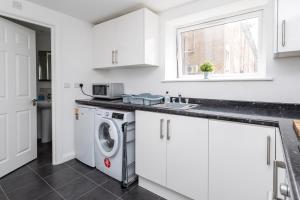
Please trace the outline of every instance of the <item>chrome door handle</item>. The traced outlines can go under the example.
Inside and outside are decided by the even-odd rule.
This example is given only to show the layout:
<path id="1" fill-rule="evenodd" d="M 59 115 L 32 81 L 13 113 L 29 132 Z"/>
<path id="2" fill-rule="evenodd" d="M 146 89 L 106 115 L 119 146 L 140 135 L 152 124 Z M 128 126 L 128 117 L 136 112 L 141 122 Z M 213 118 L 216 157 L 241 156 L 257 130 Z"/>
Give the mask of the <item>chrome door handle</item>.
<path id="1" fill-rule="evenodd" d="M 170 120 L 167 120 L 167 140 L 170 140 L 171 139 L 170 134 Z"/>
<path id="2" fill-rule="evenodd" d="M 271 136 L 267 136 L 267 165 L 270 165 L 271 163 Z"/>
<path id="3" fill-rule="evenodd" d="M 163 133 L 163 129 L 164 119 L 160 119 L 160 139 L 163 139 L 164 137 Z"/>
<path id="4" fill-rule="evenodd" d="M 283 20 L 282 23 L 282 47 L 285 47 L 286 45 L 286 20 Z"/>
<path id="5" fill-rule="evenodd" d="M 286 167 L 285 163 L 281 161 L 274 160 L 273 173 L 273 199 L 276 200 L 281 200 L 278 197 L 278 187 L 277 189 L 278 185 L 278 168 L 280 168 L 285 169 Z"/>
<path id="6" fill-rule="evenodd" d="M 37 99 L 32 99 L 32 105 L 35 106 L 37 105 Z"/>

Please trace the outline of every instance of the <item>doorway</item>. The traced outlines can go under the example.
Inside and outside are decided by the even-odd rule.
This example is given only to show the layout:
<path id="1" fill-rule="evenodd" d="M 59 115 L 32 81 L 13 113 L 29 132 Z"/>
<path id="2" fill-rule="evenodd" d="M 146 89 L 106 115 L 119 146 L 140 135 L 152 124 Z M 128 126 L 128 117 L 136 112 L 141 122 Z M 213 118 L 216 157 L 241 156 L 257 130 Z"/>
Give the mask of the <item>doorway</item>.
<path id="1" fill-rule="evenodd" d="M 53 156 L 52 155 L 52 91 L 51 82 L 52 78 L 51 51 L 51 28 L 46 27 L 23 21 L 3 16 L 0 16 L 0 18 L 11 22 L 12 28 L 16 23 L 16 33 L 24 27 L 24 34 L 15 34 L 16 43 L 28 43 L 28 46 L 34 47 L 34 62 L 31 58 L 23 62 L 17 70 L 19 76 L 26 77 L 26 72 L 31 73 L 28 78 L 23 78 L 28 85 L 27 89 L 24 87 L 21 92 L 21 100 L 23 97 L 30 97 L 32 102 L 32 108 L 30 112 L 25 112 L 20 115 L 20 119 L 26 122 L 21 122 L 20 127 L 16 121 L 17 129 L 18 129 L 16 135 L 17 145 L 16 149 L 17 155 L 14 157 L 19 157 L 20 162 L 11 162 L 9 165 L 5 166 L 5 170 L 0 169 L 0 177 L 24 165 L 24 164 L 34 169 L 48 165 L 52 165 Z M 16 55 L 24 55 L 17 46 Z M 21 65 L 25 63 L 28 63 L 27 71 Z M 17 74 L 16 81 L 16 87 L 18 87 L 18 83 L 20 78 Z M 28 130 L 27 132 L 26 121 L 30 122 L 28 126 Z M 28 65 L 34 65 L 34 70 Z M 25 125 L 24 132 L 21 125 Z M 11 142 L 7 142 L 6 146 L 9 146 Z M 14 138 L 5 138 L 8 140 L 12 140 Z M 7 81 L 8 85 L 12 83 Z M 11 89 L 9 85 L 7 89 Z M 22 155 L 28 154 L 26 157 Z M 30 43 L 34 40 L 33 44 Z M 18 96 L 16 98 L 18 102 Z M 32 32 L 33 34 L 28 35 Z"/>

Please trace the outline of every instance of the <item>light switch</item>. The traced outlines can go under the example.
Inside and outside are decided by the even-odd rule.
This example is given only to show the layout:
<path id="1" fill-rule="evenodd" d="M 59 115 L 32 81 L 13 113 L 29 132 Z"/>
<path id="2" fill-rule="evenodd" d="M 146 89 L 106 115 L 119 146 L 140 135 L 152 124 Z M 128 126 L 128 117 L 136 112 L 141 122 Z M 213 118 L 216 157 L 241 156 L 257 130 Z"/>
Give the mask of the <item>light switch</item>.
<path id="1" fill-rule="evenodd" d="M 70 88 L 71 86 L 71 84 L 67 82 L 64 83 L 64 88 Z"/>

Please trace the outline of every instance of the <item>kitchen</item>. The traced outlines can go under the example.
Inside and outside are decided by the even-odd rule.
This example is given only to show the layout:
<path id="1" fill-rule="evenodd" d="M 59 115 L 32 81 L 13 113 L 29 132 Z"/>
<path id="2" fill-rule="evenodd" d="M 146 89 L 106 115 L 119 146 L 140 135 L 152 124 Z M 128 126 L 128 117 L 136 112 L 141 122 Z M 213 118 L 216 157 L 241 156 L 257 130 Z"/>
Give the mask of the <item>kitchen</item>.
<path id="1" fill-rule="evenodd" d="M 52 130 L 53 166 L 49 167 L 54 175 L 61 173 L 67 167 L 73 169 L 83 177 L 75 179 L 70 175 L 70 182 L 64 186 L 51 186 L 43 195 L 27 198 L 36 200 L 47 194 L 58 195 L 57 199 L 101 199 L 101 193 L 104 199 L 212 199 L 299 199 L 298 160 L 300 155 L 298 147 L 299 143 L 293 121 L 300 118 L 299 97 L 297 93 L 299 85 L 299 44 L 297 24 L 300 18 L 296 9 L 298 3 L 294 0 L 284 1 L 263 0 L 247 1 L 224 0 L 220 1 L 175 1 L 153 2 L 145 1 L 129 4 L 114 3 L 107 5 L 111 10 L 103 6 L 105 1 L 75 2 L 71 5 L 66 1 L 57 2 L 41 1 L 42 6 L 26 1 L 3 0 L 0 4 L 1 15 L 49 27 L 53 36 L 51 48 L 52 56 Z M 121 186 L 111 179 L 124 181 L 124 155 L 128 158 L 128 166 L 135 171 L 123 186 L 125 191 L 113 192 L 110 184 Z M 123 155 L 118 158 L 108 154 L 101 158 L 96 156 L 97 138 L 104 142 L 110 153 L 116 151 Z M 5 199 L 18 199 L 17 189 L 6 192 L 5 173 L 0 189 Z M 78 126 L 82 107 L 90 114 L 87 127 Z M 21 166 L 6 158 L 5 149 L 0 154 L 3 162 L 12 162 L 6 169 L 11 172 Z M 88 187 L 77 195 L 69 195 L 72 183 Z M 118 178 L 106 170 L 113 168 L 115 161 L 122 164 L 117 164 Z M 101 185 L 90 180 L 92 175 L 101 176 Z M 6 114 L 1 119 L 3 129 L 1 133 L 5 136 Z M 91 132 L 90 136 L 77 137 L 81 130 Z M 123 131 L 129 138 L 123 138 L 111 132 Z M 88 157 L 91 161 L 90 168 L 83 165 Z M 103 135 L 94 136 L 99 127 Z M 148 105 L 160 98 L 158 105 Z M 113 149 L 120 137 L 119 148 Z M 81 156 L 81 152 L 88 149 L 89 153 Z M 119 98 L 110 101 L 102 97 Z M 120 123 L 122 119 L 127 120 L 124 126 Z M 40 176 L 48 184 L 47 177 Z M 82 178 L 88 184 L 80 184 Z M 98 175 L 99 168 L 104 174 Z M 3 142 L 3 146 L 12 144 Z M 129 163 L 131 154 L 134 158 Z M 93 110 L 92 115 L 87 108 Z"/>

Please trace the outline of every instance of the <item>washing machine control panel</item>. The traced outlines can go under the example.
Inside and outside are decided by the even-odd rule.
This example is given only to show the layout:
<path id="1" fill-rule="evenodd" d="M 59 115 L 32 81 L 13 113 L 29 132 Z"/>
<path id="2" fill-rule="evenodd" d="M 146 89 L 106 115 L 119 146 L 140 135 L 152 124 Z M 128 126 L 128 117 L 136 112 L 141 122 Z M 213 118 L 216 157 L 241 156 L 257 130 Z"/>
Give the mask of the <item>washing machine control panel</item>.
<path id="1" fill-rule="evenodd" d="M 112 113 L 112 118 L 115 119 L 123 120 L 124 118 L 124 114 L 122 113 L 114 113 L 116 112 Z"/>

